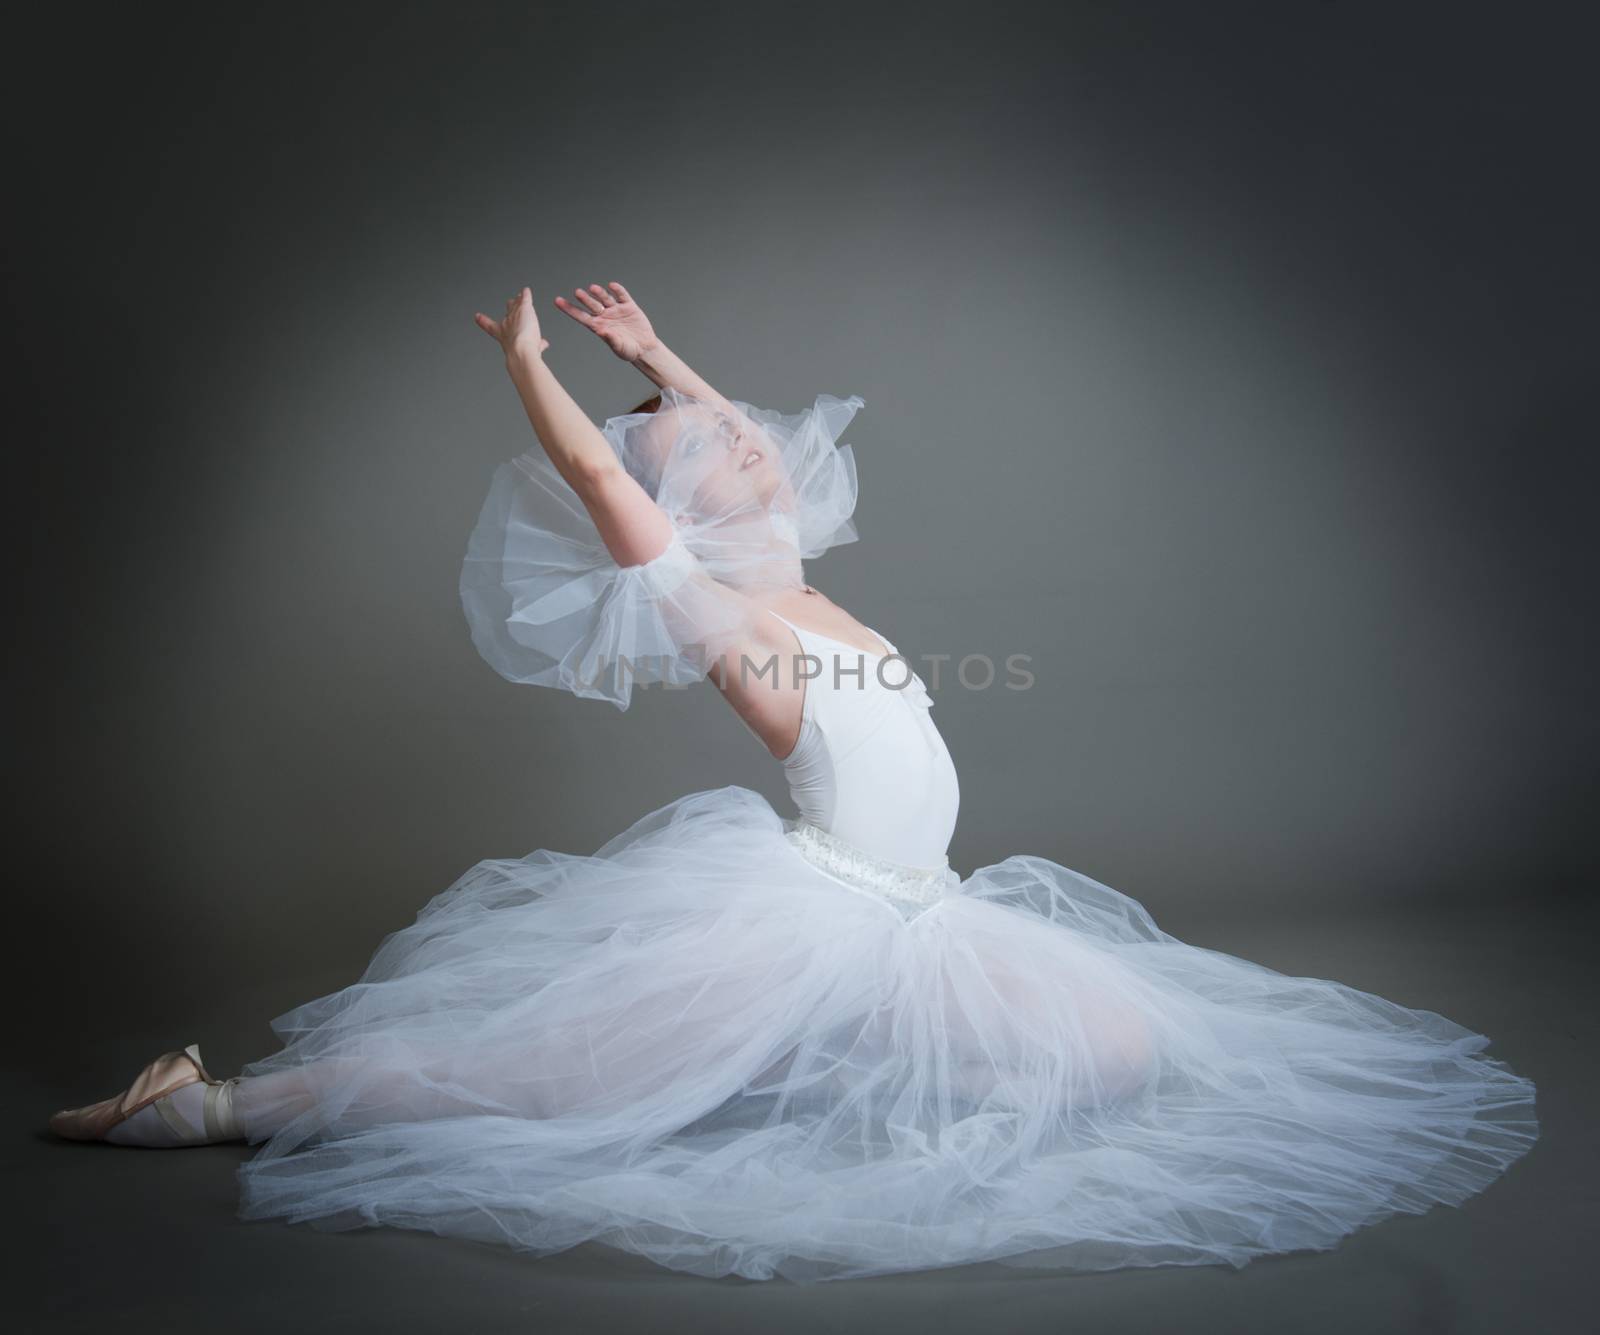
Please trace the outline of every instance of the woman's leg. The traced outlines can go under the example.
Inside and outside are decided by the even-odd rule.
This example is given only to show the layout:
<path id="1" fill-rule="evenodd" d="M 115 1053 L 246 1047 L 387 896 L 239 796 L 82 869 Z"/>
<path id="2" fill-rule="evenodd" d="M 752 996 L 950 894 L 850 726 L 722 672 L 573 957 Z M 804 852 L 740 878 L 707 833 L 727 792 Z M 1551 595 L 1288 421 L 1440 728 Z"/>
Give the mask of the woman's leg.
<path id="1" fill-rule="evenodd" d="M 308 1111 L 314 1104 L 314 1095 L 302 1070 L 292 1068 L 265 1074 L 239 1077 L 234 1094 L 234 1110 L 244 1141 L 255 1143 L 265 1140 L 293 1119 Z"/>
<path id="2" fill-rule="evenodd" d="M 1004 939 L 980 943 L 970 952 L 947 960 L 937 1021 L 955 1067 L 952 1083 L 970 1101 L 1034 1109 L 1045 1105 L 1067 1116 L 1117 1103 L 1148 1087 L 1157 1070 L 1157 1041 L 1136 980 L 1112 960 L 1088 949 L 1074 948 L 1065 957 L 1037 939 L 1021 942 Z"/>

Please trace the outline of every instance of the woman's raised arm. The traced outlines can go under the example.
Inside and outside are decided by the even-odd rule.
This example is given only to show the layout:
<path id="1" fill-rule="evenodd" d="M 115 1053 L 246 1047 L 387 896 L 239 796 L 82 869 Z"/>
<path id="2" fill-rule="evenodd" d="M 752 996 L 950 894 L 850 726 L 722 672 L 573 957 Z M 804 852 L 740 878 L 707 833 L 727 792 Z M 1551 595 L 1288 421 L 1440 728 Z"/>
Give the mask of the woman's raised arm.
<path id="1" fill-rule="evenodd" d="M 541 336 L 528 287 L 508 300 L 504 319 L 498 322 L 479 312 L 474 321 L 503 346 L 507 367 L 537 437 L 555 467 L 589 512 L 605 545 L 620 566 L 641 565 L 664 552 L 674 532 L 670 520 L 638 482 L 627 473 L 608 442 L 543 361 L 543 351 L 549 342 Z"/>
<path id="2" fill-rule="evenodd" d="M 604 287 L 597 283 L 573 291 L 583 305 L 581 309 L 563 296 L 553 299 L 558 308 L 603 340 L 615 355 L 632 365 L 660 388 L 669 388 L 732 413 L 733 406 L 662 341 L 638 303 L 621 283 L 612 281 Z"/>
<path id="3" fill-rule="evenodd" d="M 760 422 L 741 411 L 697 373 L 662 341 L 637 301 L 620 282 L 611 281 L 604 287 L 597 283 L 573 291 L 582 304 L 582 309 L 563 297 L 553 299 L 558 308 L 599 337 L 617 357 L 629 363 L 660 388 L 670 388 L 742 420 L 747 436 L 776 456 L 777 448 Z"/>

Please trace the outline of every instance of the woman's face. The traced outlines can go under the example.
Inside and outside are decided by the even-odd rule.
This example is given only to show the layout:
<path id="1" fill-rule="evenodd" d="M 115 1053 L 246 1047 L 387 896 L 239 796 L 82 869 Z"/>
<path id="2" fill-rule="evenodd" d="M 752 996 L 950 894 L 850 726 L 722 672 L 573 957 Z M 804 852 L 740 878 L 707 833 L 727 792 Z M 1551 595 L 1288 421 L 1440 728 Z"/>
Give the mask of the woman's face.
<path id="1" fill-rule="evenodd" d="M 675 474 L 692 479 L 694 510 L 704 516 L 727 515 L 755 505 L 765 510 L 777 502 L 783 506 L 789 494 L 788 479 L 774 443 L 758 425 L 737 412 L 725 411 L 711 404 L 697 402 L 660 409 L 648 427 L 650 448 L 660 464 L 671 460 Z"/>

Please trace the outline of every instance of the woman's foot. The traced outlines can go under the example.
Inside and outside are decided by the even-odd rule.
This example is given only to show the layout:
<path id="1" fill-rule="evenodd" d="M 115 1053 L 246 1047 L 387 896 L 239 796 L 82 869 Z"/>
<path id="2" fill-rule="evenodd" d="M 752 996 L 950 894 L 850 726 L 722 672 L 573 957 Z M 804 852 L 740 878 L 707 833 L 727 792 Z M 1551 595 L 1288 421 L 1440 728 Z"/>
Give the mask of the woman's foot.
<path id="1" fill-rule="evenodd" d="M 148 1148 L 171 1148 L 244 1139 L 243 1129 L 232 1104 L 239 1077 L 216 1082 L 201 1064 L 197 1043 L 179 1052 L 167 1053 L 148 1064 L 124 1092 L 98 1103 L 55 1113 L 50 1120 L 50 1129 L 66 1139 L 91 1140 Z"/>

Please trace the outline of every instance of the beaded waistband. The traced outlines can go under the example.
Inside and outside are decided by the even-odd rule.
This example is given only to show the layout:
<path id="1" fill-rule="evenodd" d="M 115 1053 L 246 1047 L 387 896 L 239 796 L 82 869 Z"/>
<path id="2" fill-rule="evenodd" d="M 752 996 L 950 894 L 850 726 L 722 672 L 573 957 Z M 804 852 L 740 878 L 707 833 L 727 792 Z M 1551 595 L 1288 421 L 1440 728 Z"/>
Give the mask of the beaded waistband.
<path id="1" fill-rule="evenodd" d="M 960 883 L 960 878 L 945 859 L 936 867 L 916 867 L 876 857 L 804 819 L 788 822 L 785 837 L 808 862 L 848 887 L 884 900 L 908 919 L 935 903 Z"/>

